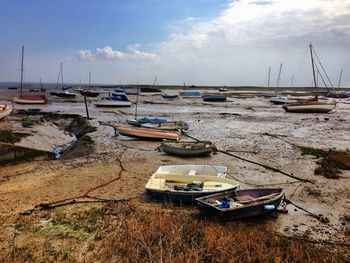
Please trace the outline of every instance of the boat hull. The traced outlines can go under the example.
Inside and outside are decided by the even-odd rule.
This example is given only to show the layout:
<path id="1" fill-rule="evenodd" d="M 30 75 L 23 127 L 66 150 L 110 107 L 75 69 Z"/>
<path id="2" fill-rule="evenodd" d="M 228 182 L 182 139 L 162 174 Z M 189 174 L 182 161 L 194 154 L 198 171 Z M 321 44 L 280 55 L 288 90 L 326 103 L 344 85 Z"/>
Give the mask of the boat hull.
<path id="1" fill-rule="evenodd" d="M 18 104 L 47 104 L 47 98 L 43 95 L 37 95 L 39 96 L 31 95 L 26 95 L 19 97 L 14 97 L 12 101 Z"/>
<path id="2" fill-rule="evenodd" d="M 157 171 L 148 181 L 145 187 L 148 195 L 154 198 L 168 201 L 195 202 L 195 199 L 200 197 L 235 189 L 240 185 L 236 181 L 222 177 L 215 176 L 214 174 L 209 175 L 195 174 L 190 174 L 186 175 L 179 173 L 169 172 L 171 173 L 160 173 Z M 195 183 L 198 188 L 192 188 Z M 203 171 L 198 173 L 204 173 L 205 170 L 201 170 Z M 217 173 L 218 175 L 223 173 Z"/>
<path id="3" fill-rule="evenodd" d="M 294 104 L 287 104 L 283 106 L 283 108 L 286 112 L 299 113 L 327 113 L 333 110 L 336 106 L 336 104 L 334 103 L 296 103 Z"/>
<path id="4" fill-rule="evenodd" d="M 96 102 L 93 103 L 95 107 L 131 107 L 132 103 L 128 101 L 118 101 L 108 100 L 105 100 Z"/>
<path id="5" fill-rule="evenodd" d="M 227 97 L 226 96 L 214 95 L 205 95 L 203 96 L 202 97 L 203 101 L 208 102 L 225 102 L 227 101 Z"/>
<path id="6" fill-rule="evenodd" d="M 0 120 L 1 120 L 7 117 L 8 116 L 9 116 L 12 111 L 12 106 L 8 105 L 0 105 Z"/>
<path id="7" fill-rule="evenodd" d="M 87 91 L 81 90 L 80 93 L 82 96 L 91 97 L 95 97 L 99 96 L 100 93 L 98 92 L 91 91 Z"/>
<path id="8" fill-rule="evenodd" d="M 252 189 L 229 191 L 222 193 L 210 195 L 204 198 L 200 198 L 196 199 L 199 210 L 203 213 L 207 215 L 218 217 L 225 220 L 259 216 L 264 215 L 270 213 L 274 211 L 279 207 L 283 200 L 284 196 L 281 188 L 271 188 L 269 189 Z M 208 200 L 217 200 L 222 198 L 231 197 L 233 193 L 237 193 L 238 197 L 240 194 L 240 196 L 259 193 L 266 196 L 270 194 L 274 194 L 276 195 L 265 200 L 249 203 L 240 207 L 230 208 L 219 208 L 212 205 L 208 203 Z M 268 205 L 271 208 L 267 209 Z"/>
<path id="9" fill-rule="evenodd" d="M 213 151 L 213 147 L 212 142 L 206 142 L 208 143 L 202 142 L 200 146 L 199 144 L 195 142 L 181 143 L 182 142 L 177 143 L 173 142 L 163 142 L 161 146 L 162 150 L 166 153 L 171 155 L 183 157 L 203 156 L 210 155 Z"/>
<path id="10" fill-rule="evenodd" d="M 124 125 L 120 125 L 116 127 L 116 130 L 119 134 L 131 137 L 152 140 L 161 140 L 165 139 L 174 140 L 178 140 L 180 137 L 180 133 L 176 132 L 164 131 L 153 129 L 140 128 L 136 127 L 131 127 Z"/>

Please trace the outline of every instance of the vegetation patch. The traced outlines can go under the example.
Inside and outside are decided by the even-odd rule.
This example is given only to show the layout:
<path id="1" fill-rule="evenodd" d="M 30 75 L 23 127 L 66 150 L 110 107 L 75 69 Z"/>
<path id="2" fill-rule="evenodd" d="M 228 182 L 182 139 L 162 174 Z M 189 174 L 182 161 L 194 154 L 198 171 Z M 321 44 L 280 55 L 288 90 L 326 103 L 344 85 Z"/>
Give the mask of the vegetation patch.
<path id="1" fill-rule="evenodd" d="M 314 175 L 321 175 L 327 178 L 332 179 L 339 179 L 340 177 L 341 170 L 350 170 L 350 153 L 348 150 L 346 151 L 325 150 L 306 147 L 299 147 L 303 155 L 310 155 L 314 156 L 320 159 L 317 161 L 318 167 L 314 171 Z"/>
<path id="2" fill-rule="evenodd" d="M 35 119 L 23 118 L 21 122 L 22 127 L 25 128 L 31 128 L 41 123 L 41 121 Z"/>
<path id="3" fill-rule="evenodd" d="M 28 136 L 30 134 L 26 133 L 19 133 L 15 132 L 10 129 L 2 129 L 4 130 L 0 130 L 0 142 L 13 144 L 20 141 L 23 138 Z"/>
<path id="4" fill-rule="evenodd" d="M 277 235 L 262 222 L 244 222 L 240 221 L 225 223 L 203 217 L 186 209 L 168 210 L 161 210 L 150 207 L 140 207 L 126 203 L 122 204 L 115 204 L 111 203 L 104 206 L 83 210 L 60 209 L 49 211 L 43 211 L 32 216 L 18 217 L 17 221 L 26 221 L 33 225 L 28 227 L 28 231 L 20 233 L 20 237 L 12 243 L 10 235 L 8 241 L 0 243 L 0 262 L 6 261 L 7 255 L 12 255 L 12 262 L 20 262 L 33 259 L 38 262 L 91 262 L 349 262 L 349 256 L 345 253 L 332 253 L 333 247 L 329 245 L 317 245 L 296 239 Z M 37 227 L 39 221 L 42 217 L 50 218 L 50 222 L 44 227 Z"/>

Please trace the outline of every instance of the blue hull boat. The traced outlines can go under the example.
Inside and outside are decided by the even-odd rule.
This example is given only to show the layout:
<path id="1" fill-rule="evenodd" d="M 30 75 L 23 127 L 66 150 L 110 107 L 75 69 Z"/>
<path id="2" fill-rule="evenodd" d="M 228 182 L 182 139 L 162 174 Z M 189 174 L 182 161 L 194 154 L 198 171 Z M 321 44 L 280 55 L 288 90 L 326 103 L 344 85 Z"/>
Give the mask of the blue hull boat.
<path id="1" fill-rule="evenodd" d="M 223 95 L 215 95 L 210 94 L 206 95 L 203 95 L 202 97 L 203 101 L 208 102 L 223 102 L 227 101 L 227 97 Z"/>
<path id="2" fill-rule="evenodd" d="M 172 99 L 176 99 L 180 97 L 176 94 L 174 95 L 161 94 L 161 95 L 164 99 L 168 99 L 171 100 Z"/>

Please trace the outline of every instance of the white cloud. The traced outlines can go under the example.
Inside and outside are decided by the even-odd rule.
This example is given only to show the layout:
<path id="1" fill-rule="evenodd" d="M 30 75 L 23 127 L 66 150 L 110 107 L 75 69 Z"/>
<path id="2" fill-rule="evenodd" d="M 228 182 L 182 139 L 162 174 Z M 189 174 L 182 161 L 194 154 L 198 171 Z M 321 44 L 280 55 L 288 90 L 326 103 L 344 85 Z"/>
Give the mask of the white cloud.
<path id="1" fill-rule="evenodd" d="M 124 58 L 127 55 L 123 52 L 119 51 L 115 51 L 109 46 L 107 46 L 103 48 L 97 48 L 95 54 L 96 57 L 99 57 L 111 60 L 116 60 Z"/>
<path id="2" fill-rule="evenodd" d="M 93 61 L 97 59 L 104 60 L 117 60 L 128 59 L 143 60 L 147 60 L 152 61 L 157 59 L 157 55 L 154 53 L 150 53 L 143 51 L 139 50 L 142 46 L 138 44 L 133 44 L 135 45 L 129 45 L 126 49 L 130 52 L 124 52 L 116 50 L 113 50 L 111 46 L 107 46 L 102 48 L 96 48 L 96 51 L 86 50 L 79 50 L 75 52 L 78 58 L 82 60 L 89 61 Z"/>

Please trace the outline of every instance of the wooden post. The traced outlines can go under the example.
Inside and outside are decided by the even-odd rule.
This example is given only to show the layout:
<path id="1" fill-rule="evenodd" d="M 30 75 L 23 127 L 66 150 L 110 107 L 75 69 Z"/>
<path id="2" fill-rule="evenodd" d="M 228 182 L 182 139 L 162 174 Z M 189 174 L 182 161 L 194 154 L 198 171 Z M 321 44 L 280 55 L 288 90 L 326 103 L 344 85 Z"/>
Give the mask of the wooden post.
<path id="1" fill-rule="evenodd" d="M 86 111 L 87 119 L 91 119 L 89 117 L 89 113 L 88 109 L 86 96 L 84 94 L 84 100 Z"/>

